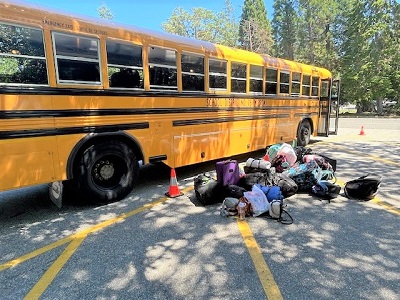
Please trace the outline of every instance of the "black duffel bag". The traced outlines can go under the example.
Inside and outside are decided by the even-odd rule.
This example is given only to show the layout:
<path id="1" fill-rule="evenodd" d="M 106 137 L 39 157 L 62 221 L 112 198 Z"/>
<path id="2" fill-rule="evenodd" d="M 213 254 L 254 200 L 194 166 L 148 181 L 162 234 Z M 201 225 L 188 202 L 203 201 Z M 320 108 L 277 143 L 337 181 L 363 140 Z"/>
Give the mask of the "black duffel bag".
<path id="1" fill-rule="evenodd" d="M 224 188 L 221 183 L 220 183 L 215 179 L 205 174 L 201 174 L 194 178 L 194 189 L 197 200 L 203 205 L 208 205 L 218 203 L 222 203 L 225 197 L 225 192 Z"/>
<path id="2" fill-rule="evenodd" d="M 346 183 L 344 189 L 345 197 L 362 200 L 370 200 L 374 198 L 378 191 L 381 181 L 381 177 L 378 175 L 374 175 L 368 174 L 357 179 L 352 180 Z"/>

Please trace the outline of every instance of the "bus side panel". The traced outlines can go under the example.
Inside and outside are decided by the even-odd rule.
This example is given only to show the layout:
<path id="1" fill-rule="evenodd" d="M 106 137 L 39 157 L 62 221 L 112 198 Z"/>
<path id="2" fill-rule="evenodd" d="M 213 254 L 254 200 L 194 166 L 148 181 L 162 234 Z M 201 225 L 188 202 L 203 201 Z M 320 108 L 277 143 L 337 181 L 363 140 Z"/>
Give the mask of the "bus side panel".
<path id="1" fill-rule="evenodd" d="M 0 142 L 0 168 L 2 171 L 0 174 L 0 189 L 5 190 L 27 186 L 37 184 L 45 183 L 53 181 L 57 179 L 57 170 L 53 167 L 58 160 L 56 142 L 54 137 L 43 137 L 41 138 L 31 138 L 4 140 Z"/>
<path id="2" fill-rule="evenodd" d="M 174 144 L 175 166 L 177 167 L 195 163 L 227 157 L 262 149 L 271 144 L 283 141 L 289 141 L 293 139 L 295 130 L 298 128 L 288 117 L 287 119 L 281 119 L 279 123 L 274 119 L 244 121 L 240 121 L 232 123 L 224 123 L 190 126 L 190 128 L 179 129 L 175 129 Z M 188 149 L 183 152 L 182 149 Z"/>

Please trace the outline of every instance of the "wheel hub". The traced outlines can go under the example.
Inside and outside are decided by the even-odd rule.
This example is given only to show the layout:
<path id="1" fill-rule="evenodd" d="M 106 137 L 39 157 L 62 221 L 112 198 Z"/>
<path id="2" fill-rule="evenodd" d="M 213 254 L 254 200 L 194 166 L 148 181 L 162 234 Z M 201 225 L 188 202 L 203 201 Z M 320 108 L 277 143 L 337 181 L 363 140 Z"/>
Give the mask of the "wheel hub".
<path id="1" fill-rule="evenodd" d="M 99 161 L 95 166 L 94 172 L 96 178 L 102 181 L 103 180 L 109 180 L 114 174 L 115 170 L 113 164 L 107 160 L 105 161 Z"/>

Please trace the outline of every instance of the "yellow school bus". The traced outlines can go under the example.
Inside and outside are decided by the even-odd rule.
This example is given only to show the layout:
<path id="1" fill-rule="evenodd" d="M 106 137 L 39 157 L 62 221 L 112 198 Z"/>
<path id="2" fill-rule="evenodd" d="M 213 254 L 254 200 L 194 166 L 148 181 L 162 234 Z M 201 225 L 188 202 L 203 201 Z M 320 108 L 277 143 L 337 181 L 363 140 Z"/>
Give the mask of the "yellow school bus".
<path id="1" fill-rule="evenodd" d="M 312 135 L 331 133 L 332 105 L 332 73 L 326 69 L 206 42 L 98 19 L 88 19 L 17 1 L 0 0 L 0 170 L 0 191 L 39 184 L 71 181 L 82 196 L 102 204 L 119 200 L 131 192 L 139 175 L 139 164 L 161 162 L 173 168 L 236 155 L 261 149 L 274 143 L 297 140 L 299 145 L 306 145 Z"/>

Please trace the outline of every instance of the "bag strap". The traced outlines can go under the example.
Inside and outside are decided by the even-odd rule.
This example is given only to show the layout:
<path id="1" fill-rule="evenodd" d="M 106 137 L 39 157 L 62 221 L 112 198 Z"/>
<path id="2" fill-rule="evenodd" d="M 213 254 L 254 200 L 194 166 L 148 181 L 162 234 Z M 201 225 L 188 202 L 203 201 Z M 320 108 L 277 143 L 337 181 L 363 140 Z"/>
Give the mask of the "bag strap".
<path id="1" fill-rule="evenodd" d="M 281 212 L 281 216 L 278 220 L 278 222 L 279 222 L 284 225 L 289 225 L 293 223 L 293 219 L 291 215 L 284 209 L 282 207 Z M 288 218 L 283 218 L 282 216 L 283 214 L 287 215 Z"/>
<path id="2" fill-rule="evenodd" d="M 281 206 L 280 215 L 278 219 L 275 219 L 279 222 L 284 225 L 289 225 L 293 223 L 293 217 L 284 209 L 283 208 L 284 206 L 281 202 Z M 267 215 L 268 217 L 272 219 L 273 219 L 268 213 Z M 284 213 L 287 217 L 285 219 L 283 216 Z M 286 208 L 286 205 L 285 206 Z"/>

